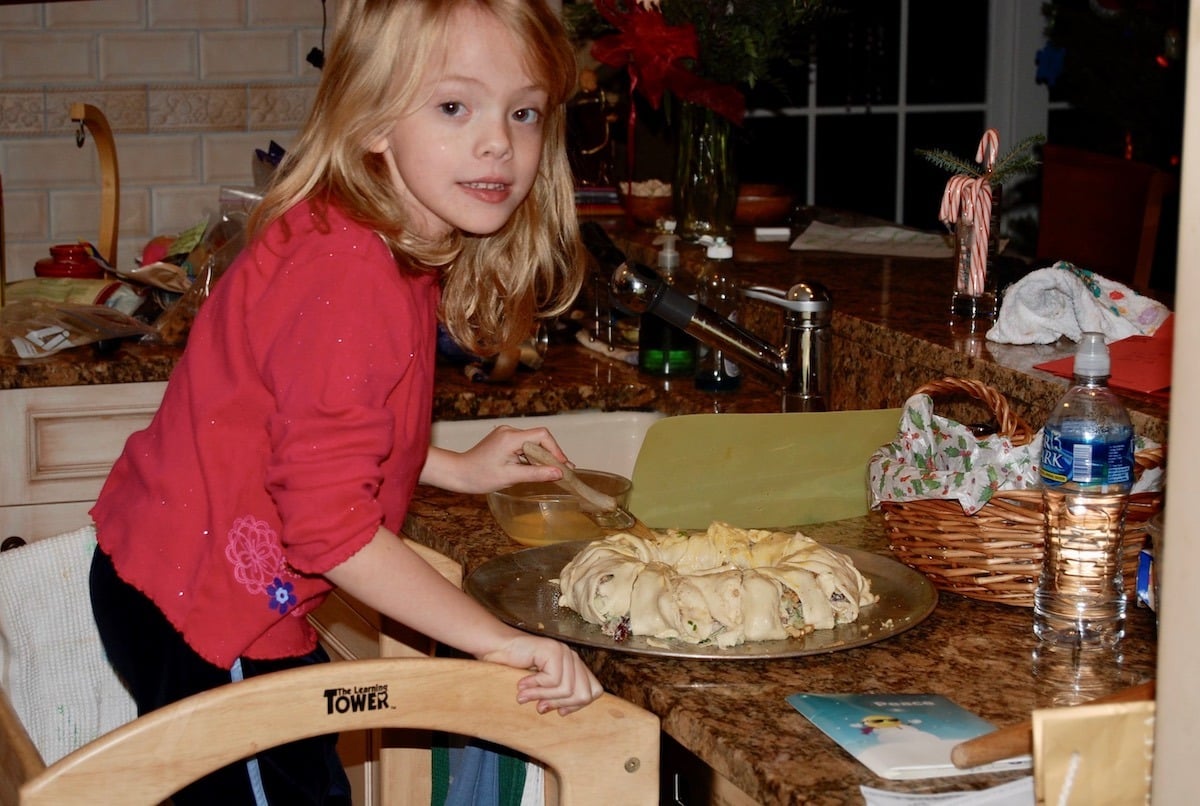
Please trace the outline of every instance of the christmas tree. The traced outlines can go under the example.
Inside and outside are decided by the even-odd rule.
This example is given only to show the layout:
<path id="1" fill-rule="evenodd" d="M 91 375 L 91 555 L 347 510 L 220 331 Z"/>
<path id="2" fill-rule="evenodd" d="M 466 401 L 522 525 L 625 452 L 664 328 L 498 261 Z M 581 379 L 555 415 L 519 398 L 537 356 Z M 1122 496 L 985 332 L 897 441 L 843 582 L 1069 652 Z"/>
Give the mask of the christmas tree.
<path id="1" fill-rule="evenodd" d="M 1185 74 L 1184 56 L 1187 0 L 1052 0 L 1044 4 L 1047 44 L 1038 56 L 1038 80 L 1049 87 L 1052 100 L 1069 102 L 1071 112 L 1053 115 L 1049 140 L 1170 168 L 1178 165 L 1181 146 Z"/>

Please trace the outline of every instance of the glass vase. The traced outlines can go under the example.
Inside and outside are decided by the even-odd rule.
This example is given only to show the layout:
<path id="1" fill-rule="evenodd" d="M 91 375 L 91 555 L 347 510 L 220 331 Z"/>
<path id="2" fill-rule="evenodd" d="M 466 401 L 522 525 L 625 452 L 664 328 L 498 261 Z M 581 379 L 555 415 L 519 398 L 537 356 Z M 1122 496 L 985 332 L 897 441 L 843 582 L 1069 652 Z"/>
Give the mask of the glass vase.
<path id="1" fill-rule="evenodd" d="M 676 165 L 672 184 L 675 210 L 678 217 L 678 232 L 687 240 L 696 240 L 704 236 L 732 238 L 738 187 L 733 150 L 733 125 L 728 119 L 701 105 L 685 102 L 680 105 Z"/>
<path id="2" fill-rule="evenodd" d="M 999 211 L 1000 188 L 994 187 L 988 229 L 987 243 L 981 248 L 977 248 L 976 241 L 980 234 L 975 222 L 965 220 L 965 216 L 959 218 L 955 228 L 954 285 L 950 309 L 952 321 L 993 320 L 998 312 L 997 286 L 993 263 L 998 251 Z"/>

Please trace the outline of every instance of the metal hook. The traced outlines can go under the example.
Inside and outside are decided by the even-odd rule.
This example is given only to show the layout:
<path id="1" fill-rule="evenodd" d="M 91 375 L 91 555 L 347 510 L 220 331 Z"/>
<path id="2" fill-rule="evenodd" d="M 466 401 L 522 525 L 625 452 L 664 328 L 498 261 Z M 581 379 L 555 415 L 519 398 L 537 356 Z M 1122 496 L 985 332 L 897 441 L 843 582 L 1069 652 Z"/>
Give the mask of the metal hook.
<path id="1" fill-rule="evenodd" d="M 85 142 L 86 129 L 84 121 L 80 120 L 78 128 L 75 134 L 75 141 L 78 148 L 82 148 Z"/>

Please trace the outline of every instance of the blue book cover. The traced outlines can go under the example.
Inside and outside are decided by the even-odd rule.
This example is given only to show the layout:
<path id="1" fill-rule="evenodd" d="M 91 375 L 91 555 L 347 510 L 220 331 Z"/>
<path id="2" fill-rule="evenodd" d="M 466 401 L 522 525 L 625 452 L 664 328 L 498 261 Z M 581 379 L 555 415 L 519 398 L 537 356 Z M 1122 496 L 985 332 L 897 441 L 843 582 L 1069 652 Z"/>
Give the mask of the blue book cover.
<path id="1" fill-rule="evenodd" d="M 943 696 L 930 694 L 832 694 L 798 693 L 786 698 L 792 706 L 878 776 L 894 780 L 938 777 L 1029 768 L 1031 761 L 1029 755 L 967 769 L 959 769 L 951 762 L 951 751 L 959 743 L 993 731 L 995 726 Z"/>

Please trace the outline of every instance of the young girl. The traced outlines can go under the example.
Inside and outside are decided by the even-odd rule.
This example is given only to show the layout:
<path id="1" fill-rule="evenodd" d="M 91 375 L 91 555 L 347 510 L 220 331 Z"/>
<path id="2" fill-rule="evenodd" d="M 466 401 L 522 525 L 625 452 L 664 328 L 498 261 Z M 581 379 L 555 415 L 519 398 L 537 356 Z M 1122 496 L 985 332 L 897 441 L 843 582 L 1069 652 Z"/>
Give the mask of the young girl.
<path id="1" fill-rule="evenodd" d="M 478 494 L 516 482 L 557 479 L 559 470 L 520 463 L 521 443 L 532 438 L 565 460 L 549 432 L 500 429 L 462 455 L 429 447 L 437 318 L 464 346 L 481 355 L 514 345 L 530 333 L 536 316 L 561 312 L 580 287 L 581 262 L 563 130 L 564 102 L 574 87 L 575 61 L 559 19 L 539 0 L 342 0 L 340 19 L 309 120 L 251 223 L 252 242 L 221 279 L 199 314 L 154 422 L 129 440 L 93 511 L 99 543 L 91 578 L 94 611 L 107 651 L 143 713 L 191 694 L 256 674 L 327 660 L 306 617 L 337 586 L 411 628 L 478 658 L 532 671 L 513 694 L 544 712 L 571 713 L 599 696 L 602 688 L 576 654 L 564 645 L 507 627 L 440 576 L 396 536 L 417 482 Z M 175 803 L 342 803 L 348 788 L 330 739 L 288 745 L 224 769 L 177 796 Z"/>

